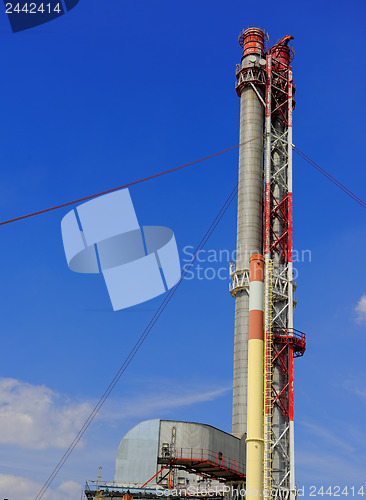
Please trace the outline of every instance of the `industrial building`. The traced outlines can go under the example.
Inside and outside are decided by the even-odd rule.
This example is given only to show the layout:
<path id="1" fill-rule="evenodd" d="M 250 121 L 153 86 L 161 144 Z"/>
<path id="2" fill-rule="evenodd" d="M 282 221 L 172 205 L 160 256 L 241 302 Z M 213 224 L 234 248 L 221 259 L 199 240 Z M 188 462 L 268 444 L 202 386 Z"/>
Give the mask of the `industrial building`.
<path id="1" fill-rule="evenodd" d="M 293 328 L 294 292 L 292 257 L 292 116 L 295 90 L 291 64 L 293 52 L 289 44 L 293 37 L 287 35 L 271 47 L 265 47 L 269 37 L 261 28 L 248 28 L 239 35 L 239 43 L 243 50 L 241 61 L 236 68 L 236 91 L 240 99 L 240 134 L 237 233 L 237 261 L 230 268 L 231 281 L 230 292 L 235 300 L 235 318 L 232 435 L 202 423 L 170 421 L 156 419 L 139 423 L 122 438 L 117 455 L 114 481 L 107 483 L 96 480 L 87 482 L 85 492 L 87 499 L 123 497 L 145 498 L 194 497 L 258 497 L 267 499 L 296 497 L 294 453 L 294 403 L 293 360 L 305 353 L 305 335 Z"/>

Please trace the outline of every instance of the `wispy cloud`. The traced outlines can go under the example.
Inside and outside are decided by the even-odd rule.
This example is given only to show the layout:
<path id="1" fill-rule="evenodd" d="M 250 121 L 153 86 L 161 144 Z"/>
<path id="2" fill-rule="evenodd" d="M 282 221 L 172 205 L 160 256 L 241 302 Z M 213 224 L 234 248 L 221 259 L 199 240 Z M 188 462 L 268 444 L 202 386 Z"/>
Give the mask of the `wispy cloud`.
<path id="1" fill-rule="evenodd" d="M 317 424 L 307 421 L 301 421 L 300 424 L 305 427 L 306 427 L 314 439 L 314 437 L 320 438 L 323 442 L 335 447 L 342 452 L 353 453 L 355 449 L 348 441 L 339 437 L 339 432 L 332 432 L 329 427 L 321 426 Z"/>
<path id="2" fill-rule="evenodd" d="M 43 485 L 36 481 L 19 476 L 3 474 L 0 474 L 0 486 L 1 496 L 14 500 L 33 500 Z M 82 486 L 74 481 L 65 481 L 56 488 L 50 488 L 47 492 L 47 500 L 74 500 L 80 498 Z"/>
<path id="3" fill-rule="evenodd" d="M 6 378 L 0 378 L 0 444 L 11 444 L 30 449 L 65 448 L 72 440 L 91 410 L 91 405 L 85 402 L 75 403 L 42 385 L 34 385 L 14 379 Z"/>
<path id="4" fill-rule="evenodd" d="M 297 481 L 301 484 L 324 486 L 325 491 L 328 486 L 333 486 L 337 485 L 341 486 L 350 485 L 360 485 L 364 483 L 365 475 L 364 457 L 358 454 L 353 458 L 337 452 L 326 452 L 319 447 L 316 451 L 305 450 L 297 447 L 296 456 Z M 308 498 L 307 494 L 304 498 Z"/>
<path id="5" fill-rule="evenodd" d="M 366 388 L 365 384 L 362 384 L 363 378 L 359 377 L 361 378 L 350 379 L 346 380 L 343 384 L 344 389 L 348 391 L 350 393 L 358 396 L 366 402 Z"/>
<path id="6" fill-rule="evenodd" d="M 366 322 L 366 296 L 364 293 L 360 299 L 356 307 L 355 306 L 356 315 L 357 313 L 356 320 L 359 322 Z"/>
<path id="7" fill-rule="evenodd" d="M 344 422 L 338 422 L 329 420 L 322 425 L 309 421 L 302 421 L 298 422 L 302 429 L 301 440 L 297 442 L 296 451 L 297 478 L 301 484 L 316 484 L 320 486 L 333 485 L 362 484 L 366 472 L 365 468 L 366 456 L 364 450 L 364 440 L 359 438 L 364 434 L 352 425 L 347 426 Z"/>
<path id="8" fill-rule="evenodd" d="M 158 413 L 172 410 L 181 407 L 191 406 L 197 404 L 216 400 L 228 393 L 231 389 L 231 385 L 213 389 L 188 388 L 176 387 L 166 388 L 162 391 L 154 391 L 154 395 L 149 395 L 143 394 L 133 398 L 113 399 L 104 410 L 101 418 L 104 420 L 122 420 L 133 417 L 147 418 L 154 416 Z"/>

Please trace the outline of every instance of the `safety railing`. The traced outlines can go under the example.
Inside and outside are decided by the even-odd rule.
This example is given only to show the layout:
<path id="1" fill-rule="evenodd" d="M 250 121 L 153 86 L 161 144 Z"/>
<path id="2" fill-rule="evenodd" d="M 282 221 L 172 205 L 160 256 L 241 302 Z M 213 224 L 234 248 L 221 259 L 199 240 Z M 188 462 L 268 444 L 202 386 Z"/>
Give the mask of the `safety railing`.
<path id="1" fill-rule="evenodd" d="M 305 333 L 298 330 L 289 328 L 285 329 L 280 328 L 277 328 L 273 329 L 273 334 L 277 336 L 287 336 L 294 337 L 304 342 L 306 341 L 306 337 Z"/>
<path id="2" fill-rule="evenodd" d="M 298 357 L 303 355 L 306 349 L 306 337 L 304 333 L 295 329 L 277 329 L 279 328 L 273 330 L 273 339 L 274 343 L 279 344 L 287 344 L 293 346 L 294 353 L 294 357 Z"/>
<path id="3" fill-rule="evenodd" d="M 129 482 L 109 481 L 105 480 L 101 480 L 99 486 L 100 490 L 111 489 L 132 489 L 130 490 L 136 489 L 140 489 L 143 483 Z M 97 487 L 97 480 L 87 480 L 85 486 L 85 490 L 89 490 L 94 491 Z"/>
<path id="4" fill-rule="evenodd" d="M 238 461 L 227 457 L 222 454 L 223 453 L 204 449 L 192 448 L 176 448 L 175 453 L 175 460 L 187 460 L 204 462 L 208 462 L 221 468 L 237 473 L 241 475 L 245 475 L 245 465 Z"/>

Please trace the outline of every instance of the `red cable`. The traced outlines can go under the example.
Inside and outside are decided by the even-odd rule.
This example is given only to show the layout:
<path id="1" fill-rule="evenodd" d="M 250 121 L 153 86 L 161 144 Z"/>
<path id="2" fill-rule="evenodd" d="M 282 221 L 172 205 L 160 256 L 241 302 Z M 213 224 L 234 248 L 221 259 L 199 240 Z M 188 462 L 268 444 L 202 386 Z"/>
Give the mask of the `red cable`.
<path id="1" fill-rule="evenodd" d="M 239 144 L 210 155 L 188 163 L 171 169 L 166 171 L 161 172 L 148 177 L 131 182 L 124 185 L 120 186 L 98 193 L 91 195 L 55 206 L 25 215 L 15 218 L 1 222 L 0 221 L 0 226 L 45 213 L 61 208 L 77 203 L 81 202 L 106 194 L 125 188 L 129 187 L 136 184 L 147 181 L 166 174 L 179 170 L 197 163 L 201 162 L 219 155 L 234 149 L 261 138 L 265 135 L 263 134 L 254 138 Z"/>
<path id="2" fill-rule="evenodd" d="M 170 465 L 174 460 L 173 458 L 172 460 L 161 469 L 153 476 L 140 487 L 143 488 L 150 482 L 160 473 Z"/>
<path id="3" fill-rule="evenodd" d="M 265 134 L 262 135 L 221 151 L 194 161 L 154 175 L 128 183 L 124 185 L 78 199 L 45 209 L 15 218 L 0 222 L 0 226 L 49 212 L 61 208 L 77 203 L 81 202 L 131 186 L 178 170 L 214 157 L 256 140 L 264 136 Z M 294 149 L 298 154 L 332 182 L 336 185 L 363 207 L 366 208 L 366 203 L 364 202 L 318 165 L 314 162 L 295 146 Z"/>

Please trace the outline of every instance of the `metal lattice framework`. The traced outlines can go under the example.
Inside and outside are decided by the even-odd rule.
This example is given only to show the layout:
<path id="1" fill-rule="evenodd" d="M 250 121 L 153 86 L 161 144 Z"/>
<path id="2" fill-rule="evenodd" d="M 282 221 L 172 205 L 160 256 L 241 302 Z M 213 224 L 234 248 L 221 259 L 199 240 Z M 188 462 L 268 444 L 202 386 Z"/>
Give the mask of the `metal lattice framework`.
<path id="1" fill-rule="evenodd" d="M 266 106 L 265 178 L 264 235 L 264 252 L 267 265 L 273 261 L 272 316 L 272 364 L 271 368 L 272 386 L 271 420 L 268 424 L 272 429 L 265 429 L 265 433 L 272 436 L 272 446 L 263 460 L 271 464 L 272 470 L 269 478 L 265 478 L 265 491 L 270 484 L 271 490 L 265 498 L 288 498 L 289 491 L 292 499 L 296 497 L 294 472 L 293 399 L 293 358 L 303 354 L 305 347 L 305 337 L 293 329 L 294 290 L 292 260 L 292 135 L 293 87 L 292 70 L 290 63 L 291 50 L 280 42 L 267 53 Z"/>

